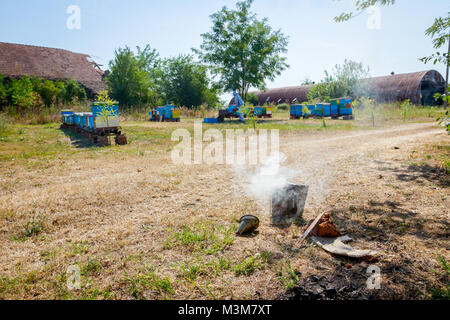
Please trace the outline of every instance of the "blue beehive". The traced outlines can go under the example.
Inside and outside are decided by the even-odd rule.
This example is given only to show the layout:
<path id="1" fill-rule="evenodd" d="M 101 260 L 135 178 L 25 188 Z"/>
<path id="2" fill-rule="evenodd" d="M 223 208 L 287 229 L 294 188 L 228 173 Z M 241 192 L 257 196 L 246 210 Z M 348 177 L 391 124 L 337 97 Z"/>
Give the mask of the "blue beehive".
<path id="1" fill-rule="evenodd" d="M 331 115 L 331 104 L 327 103 L 325 103 L 322 105 L 323 115 L 325 117 L 330 117 Z"/>
<path id="2" fill-rule="evenodd" d="M 263 108 L 261 107 L 254 107 L 254 114 L 255 116 L 259 116 L 263 114 Z"/>
<path id="3" fill-rule="evenodd" d="M 218 118 L 204 118 L 204 123 L 218 123 Z"/>
<path id="4" fill-rule="evenodd" d="M 330 106 L 330 113 L 332 117 L 338 117 L 339 115 L 339 106 L 336 104 L 331 103 Z"/>
<path id="5" fill-rule="evenodd" d="M 310 111 L 310 115 L 316 115 L 316 106 L 314 105 L 307 105 L 308 110 Z"/>
<path id="6" fill-rule="evenodd" d="M 81 127 L 81 113 L 75 113 L 74 116 L 74 124 L 79 127 Z"/>
<path id="7" fill-rule="evenodd" d="M 290 115 L 292 116 L 296 116 L 296 106 L 294 105 L 292 106 L 290 106 Z"/>
<path id="8" fill-rule="evenodd" d="M 315 115 L 318 116 L 323 116 L 323 104 L 321 103 L 319 103 L 315 105 L 316 107 L 316 111 Z"/>
<path id="9" fill-rule="evenodd" d="M 104 105 L 100 103 L 92 104 L 92 113 L 88 113 L 93 117 L 91 124 L 93 129 L 112 128 L 119 126 L 119 112 L 118 105 Z"/>

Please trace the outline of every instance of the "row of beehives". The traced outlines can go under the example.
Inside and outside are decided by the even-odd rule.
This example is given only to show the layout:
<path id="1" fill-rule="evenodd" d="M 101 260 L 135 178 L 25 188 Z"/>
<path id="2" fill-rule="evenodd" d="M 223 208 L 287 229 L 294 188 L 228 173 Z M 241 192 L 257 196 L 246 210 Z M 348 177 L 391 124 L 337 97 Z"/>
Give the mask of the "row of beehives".
<path id="1" fill-rule="evenodd" d="M 88 136 L 91 137 L 94 143 L 105 144 L 109 144 L 109 139 L 103 138 L 115 135 L 116 144 L 122 145 L 127 143 L 126 136 L 122 135 L 119 120 L 119 112 L 118 105 L 109 105 L 98 103 L 93 103 L 91 107 L 91 112 L 74 112 L 71 110 L 62 110 L 62 123 L 61 127 L 73 129 L 76 131 L 84 133 Z"/>
<path id="2" fill-rule="evenodd" d="M 353 103 L 352 99 L 348 98 L 342 99 L 333 99 L 328 103 L 305 104 L 293 105 L 290 108 L 290 119 L 296 119 L 314 117 L 330 117 L 334 119 L 341 117 L 346 120 L 353 119 Z"/>
<path id="3" fill-rule="evenodd" d="M 150 118 L 149 119 L 150 121 L 154 121 L 165 122 L 165 121 L 172 122 L 180 122 L 180 110 L 178 109 L 173 105 L 165 105 L 167 106 L 158 107 L 154 110 L 150 111 L 149 114 Z"/>

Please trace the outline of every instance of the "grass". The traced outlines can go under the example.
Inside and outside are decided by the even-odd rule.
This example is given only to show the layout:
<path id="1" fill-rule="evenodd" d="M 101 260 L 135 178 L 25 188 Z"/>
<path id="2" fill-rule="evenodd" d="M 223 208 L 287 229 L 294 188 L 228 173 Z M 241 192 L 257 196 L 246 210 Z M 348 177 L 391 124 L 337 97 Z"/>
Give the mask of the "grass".
<path id="1" fill-rule="evenodd" d="M 0 141 L 0 242 L 8 248 L 0 258 L 0 298 L 7 299 L 232 299 L 273 299 L 295 285 L 299 272 L 319 274 L 337 267 L 336 259 L 312 246 L 297 251 L 296 242 L 301 230 L 296 225 L 282 231 L 270 226 L 269 212 L 245 193 L 233 177 L 233 169 L 225 166 L 174 166 L 170 160 L 171 136 L 173 129 L 186 127 L 192 133 L 194 119 L 187 118 L 178 123 L 123 122 L 123 129 L 132 143 L 125 146 L 111 146 L 103 148 L 80 146 L 61 130 L 58 123 L 27 125 L 9 122 Z M 278 113 L 274 119 L 258 122 L 256 128 L 280 128 L 280 145 L 294 165 L 293 170 L 317 169 L 317 181 L 328 182 L 322 191 L 333 193 L 333 200 L 323 196 L 320 203 L 313 197 L 309 198 L 305 218 L 312 216 L 312 209 L 340 210 L 337 221 L 344 232 L 354 234 L 360 248 L 380 249 L 394 264 L 403 257 L 390 249 L 395 245 L 399 247 L 401 253 L 414 258 L 412 263 L 403 263 L 412 269 L 407 282 L 399 284 L 395 297 L 413 297 L 411 286 L 420 281 L 426 283 L 427 295 L 431 294 L 430 288 L 444 289 L 443 275 L 428 274 L 434 252 L 443 253 L 442 223 L 445 219 L 446 189 L 438 181 L 421 174 L 422 165 L 411 167 L 407 163 L 427 164 L 443 175 L 449 159 L 449 144 L 439 136 L 432 136 L 399 145 L 400 149 L 387 148 L 371 150 L 372 158 L 354 155 L 363 150 L 361 145 L 355 146 L 351 137 L 342 145 L 327 144 L 328 150 L 310 147 L 316 138 L 325 141 L 328 137 L 347 136 L 346 131 L 371 129 L 371 125 L 359 119 L 355 121 L 326 120 L 326 130 L 321 119 L 289 120 L 289 113 Z M 253 212 L 261 218 L 259 233 L 253 237 L 235 237 L 239 216 Z M 66 270 L 69 265 L 78 265 L 83 273 L 81 290 L 71 291 L 66 288 Z M 248 125 L 227 122 L 219 125 L 203 125 L 203 129 L 248 129 Z M 304 152 L 311 152 L 311 160 L 299 169 L 294 162 Z M 376 202 L 399 201 L 398 207 L 377 207 Z M 402 176 L 417 178 L 422 181 L 401 181 Z M 399 113 L 394 125 L 404 123 Z M 386 271 L 385 278 L 389 281 L 393 274 Z M 366 132 L 360 132 L 359 140 L 363 140 Z M 375 201 L 373 205 L 368 204 L 367 197 Z M 370 225 L 361 219 L 373 220 Z"/>
<path id="2" fill-rule="evenodd" d="M 292 269 L 291 264 L 289 261 L 282 261 L 277 272 L 277 277 L 278 279 L 286 289 L 291 290 L 298 284 L 299 278 L 298 273 L 294 270 Z"/>
<path id="3" fill-rule="evenodd" d="M 235 227 L 213 226 L 198 225 L 194 227 L 183 226 L 181 231 L 173 231 L 169 237 L 165 242 L 165 246 L 168 250 L 180 245 L 184 246 L 194 251 L 200 251 L 206 254 L 210 255 L 222 252 L 224 251 L 233 244 L 235 239 L 233 231 Z"/>
<path id="4" fill-rule="evenodd" d="M 256 271 L 263 268 L 265 263 L 265 262 L 261 255 L 254 255 L 256 256 L 251 256 L 245 259 L 238 264 L 236 265 L 232 268 L 236 275 L 237 276 L 243 276 L 241 275 L 247 276 L 251 275 Z"/>
<path id="5" fill-rule="evenodd" d="M 144 270 L 133 276 L 126 276 L 125 279 L 130 286 L 130 292 L 132 296 L 136 299 L 147 299 L 146 292 L 150 290 L 156 291 L 158 295 L 165 297 L 175 294 L 172 283 L 171 279 L 168 277 L 162 277 L 157 275 L 153 267 L 146 267 Z"/>

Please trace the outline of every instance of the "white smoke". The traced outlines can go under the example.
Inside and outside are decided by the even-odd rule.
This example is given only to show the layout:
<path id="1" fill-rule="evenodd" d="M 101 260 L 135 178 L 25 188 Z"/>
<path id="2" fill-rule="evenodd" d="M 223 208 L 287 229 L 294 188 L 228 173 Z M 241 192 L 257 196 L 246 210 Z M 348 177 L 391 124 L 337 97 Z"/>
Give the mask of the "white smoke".
<path id="1" fill-rule="evenodd" d="M 272 152 L 270 156 L 259 166 L 254 167 L 242 166 L 235 166 L 235 175 L 240 184 L 248 196 L 255 200 L 258 205 L 263 211 L 266 214 L 270 214 L 270 203 L 272 195 L 274 191 L 283 187 L 291 181 L 294 177 L 294 172 L 287 167 L 283 165 L 287 158 L 285 154 L 278 152 Z"/>

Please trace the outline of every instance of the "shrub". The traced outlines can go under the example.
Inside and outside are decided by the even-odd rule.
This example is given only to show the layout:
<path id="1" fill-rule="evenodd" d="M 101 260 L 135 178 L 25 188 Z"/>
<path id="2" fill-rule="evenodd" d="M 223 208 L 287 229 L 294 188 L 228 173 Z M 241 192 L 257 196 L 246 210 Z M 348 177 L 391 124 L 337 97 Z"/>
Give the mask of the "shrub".
<path id="1" fill-rule="evenodd" d="M 257 95 L 253 93 L 249 93 L 247 96 L 247 101 L 245 101 L 252 105 L 256 106 L 260 103 L 259 102 Z"/>
<path id="2" fill-rule="evenodd" d="M 280 103 L 277 107 L 277 110 L 286 111 L 290 109 L 290 105 L 285 103 L 281 104 Z"/>

